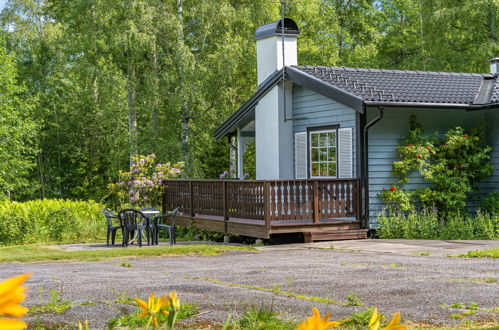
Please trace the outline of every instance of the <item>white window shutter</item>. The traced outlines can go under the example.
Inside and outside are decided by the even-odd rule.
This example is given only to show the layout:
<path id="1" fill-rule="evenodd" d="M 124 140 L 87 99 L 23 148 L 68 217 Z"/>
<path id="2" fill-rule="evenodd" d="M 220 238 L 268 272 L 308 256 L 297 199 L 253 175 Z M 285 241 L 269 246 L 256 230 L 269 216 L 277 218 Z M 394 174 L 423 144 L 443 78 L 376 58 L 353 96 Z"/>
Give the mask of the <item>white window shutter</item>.
<path id="1" fill-rule="evenodd" d="M 338 130 L 338 142 L 339 146 L 338 153 L 338 178 L 353 178 L 353 169 L 352 148 L 353 150 L 352 141 L 352 128 L 343 128 Z"/>
<path id="2" fill-rule="evenodd" d="M 295 135 L 295 179 L 305 179 L 308 177 L 307 154 L 307 132 L 297 133 Z"/>

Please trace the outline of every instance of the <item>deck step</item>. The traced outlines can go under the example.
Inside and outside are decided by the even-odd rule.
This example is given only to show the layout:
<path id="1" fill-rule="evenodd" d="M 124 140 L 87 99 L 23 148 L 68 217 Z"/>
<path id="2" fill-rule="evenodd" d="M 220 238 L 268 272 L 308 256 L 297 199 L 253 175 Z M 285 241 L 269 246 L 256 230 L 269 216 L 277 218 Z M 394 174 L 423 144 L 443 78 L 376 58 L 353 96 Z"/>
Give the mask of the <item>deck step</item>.
<path id="1" fill-rule="evenodd" d="M 367 229 L 355 229 L 353 230 L 337 230 L 314 232 L 308 232 L 304 233 L 304 239 L 306 243 L 310 243 L 316 241 L 326 241 L 345 240 L 362 239 L 366 239 L 368 231 Z"/>

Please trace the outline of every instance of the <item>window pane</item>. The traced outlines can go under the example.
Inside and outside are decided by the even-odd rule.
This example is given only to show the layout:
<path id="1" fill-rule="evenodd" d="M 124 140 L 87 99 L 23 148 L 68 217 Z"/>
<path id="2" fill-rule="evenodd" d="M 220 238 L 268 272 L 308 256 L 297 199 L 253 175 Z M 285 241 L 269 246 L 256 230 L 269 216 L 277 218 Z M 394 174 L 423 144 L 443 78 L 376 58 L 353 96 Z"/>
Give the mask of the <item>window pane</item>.
<path id="1" fill-rule="evenodd" d="M 311 133 L 311 146 L 314 147 L 318 147 L 318 144 L 319 134 L 315 133 Z"/>
<path id="2" fill-rule="evenodd" d="M 328 159 L 326 160 L 331 161 L 336 161 L 336 148 L 328 148 Z"/>
<path id="3" fill-rule="evenodd" d="M 323 161 L 327 161 L 327 153 L 328 148 L 322 148 L 318 149 L 319 151 L 320 156 L 319 160 L 322 162 Z"/>
<path id="4" fill-rule="evenodd" d="M 320 166 L 320 176 L 328 176 L 328 172 L 327 163 L 321 163 Z"/>
<path id="5" fill-rule="evenodd" d="M 311 153 L 311 160 L 312 162 L 316 162 L 319 161 L 319 149 L 315 148 L 312 148 Z"/>
<path id="6" fill-rule="evenodd" d="M 312 171 L 311 176 L 319 176 L 319 164 L 317 163 L 312 163 Z"/>
<path id="7" fill-rule="evenodd" d="M 323 147 L 327 147 L 328 145 L 328 133 L 320 133 L 320 146 Z"/>
<path id="8" fill-rule="evenodd" d="M 336 175 L 336 163 L 328 163 L 328 176 L 330 176 L 335 177 Z"/>
<path id="9" fill-rule="evenodd" d="M 336 144 L 336 132 L 332 132 L 328 133 L 328 146 L 335 146 Z"/>

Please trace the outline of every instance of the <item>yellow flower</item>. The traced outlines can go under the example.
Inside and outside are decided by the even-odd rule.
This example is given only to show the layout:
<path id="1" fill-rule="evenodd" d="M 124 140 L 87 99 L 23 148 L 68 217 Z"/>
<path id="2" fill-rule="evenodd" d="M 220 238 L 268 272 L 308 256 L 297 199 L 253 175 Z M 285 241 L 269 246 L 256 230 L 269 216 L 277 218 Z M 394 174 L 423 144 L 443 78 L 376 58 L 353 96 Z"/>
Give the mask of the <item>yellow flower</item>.
<path id="1" fill-rule="evenodd" d="M 160 297 L 162 298 L 156 297 L 154 293 L 152 293 L 146 302 L 141 299 L 135 298 L 135 300 L 143 312 L 137 315 L 140 317 L 145 317 L 149 316 L 150 318 L 149 322 L 152 322 L 155 327 L 158 327 L 157 316 L 161 313 L 168 316 L 169 312 L 166 310 L 170 306 L 170 302 L 166 296 Z"/>
<path id="2" fill-rule="evenodd" d="M 401 325 L 399 324 L 400 320 L 400 312 L 396 312 L 398 313 L 395 313 L 392 319 L 388 325 L 388 326 L 383 328 L 382 330 L 403 330 L 407 328 L 407 326 L 405 325 Z"/>
<path id="3" fill-rule="evenodd" d="M 172 291 L 169 295 L 170 303 L 174 310 L 177 311 L 180 309 L 180 302 L 178 297 L 176 293 L 176 291 Z"/>
<path id="4" fill-rule="evenodd" d="M 374 308 L 374 310 L 369 322 L 369 330 L 378 330 L 380 326 L 382 315 L 383 314 L 378 314 L 378 309 L 376 308 Z"/>
<path id="5" fill-rule="evenodd" d="M 313 315 L 308 318 L 303 322 L 302 322 L 298 328 L 298 330 L 324 330 L 332 328 L 338 326 L 341 322 L 333 321 L 327 321 L 331 315 L 330 313 L 326 314 L 322 319 L 319 312 L 316 308 L 312 308 Z"/>
<path id="6" fill-rule="evenodd" d="M 29 311 L 29 309 L 20 305 L 20 303 L 24 300 L 26 296 L 24 293 L 26 289 L 22 284 L 32 275 L 28 273 L 23 275 L 15 276 L 0 283 L 0 315 L 10 316 L 16 318 L 20 318 Z M 25 322 L 18 320 L 0 318 L 0 330 L 7 329 L 12 330 L 23 329 L 27 326 Z"/>
<path id="7" fill-rule="evenodd" d="M 85 320 L 83 323 L 83 325 L 79 320 L 77 324 L 78 330 L 87 330 L 89 329 L 88 324 L 88 320 Z"/>
<path id="8" fill-rule="evenodd" d="M 403 330 L 407 328 L 407 326 L 399 324 L 400 320 L 400 312 L 397 312 L 389 323 L 387 327 L 382 328 L 381 330 Z M 371 317 L 369 324 L 369 330 L 378 330 L 380 327 L 381 320 L 384 316 L 382 314 L 378 314 L 378 310 L 379 309 L 375 308 Z"/>

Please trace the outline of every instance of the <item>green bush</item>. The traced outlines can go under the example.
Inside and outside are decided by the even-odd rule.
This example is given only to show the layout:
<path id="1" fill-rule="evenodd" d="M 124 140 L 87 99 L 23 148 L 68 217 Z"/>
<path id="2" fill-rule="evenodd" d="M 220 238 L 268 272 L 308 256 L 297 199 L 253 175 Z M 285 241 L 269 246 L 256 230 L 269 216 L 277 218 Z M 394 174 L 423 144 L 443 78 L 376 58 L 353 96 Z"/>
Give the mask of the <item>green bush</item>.
<path id="1" fill-rule="evenodd" d="M 418 239 L 469 240 L 475 239 L 494 240 L 499 239 L 499 216 L 496 212 L 491 214 L 487 213 L 478 212 L 474 215 L 457 215 L 444 221 L 440 219 L 439 215 L 436 211 L 428 210 L 419 212 L 415 211 L 404 213 L 393 213 L 386 215 L 379 215 L 378 220 L 379 227 L 378 230 L 379 237 L 388 239 L 395 238 Z"/>
<path id="2" fill-rule="evenodd" d="M 0 245 L 11 245 L 56 242 L 80 242 L 91 241 L 104 238 L 106 231 L 106 221 L 101 211 L 105 205 L 91 201 L 74 201 L 58 199 L 45 199 L 25 202 L 0 201 Z"/>

